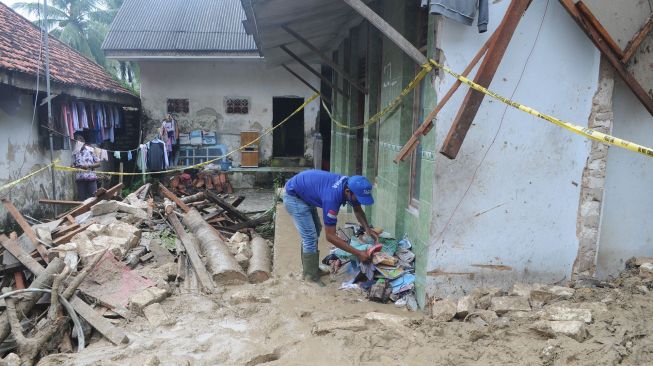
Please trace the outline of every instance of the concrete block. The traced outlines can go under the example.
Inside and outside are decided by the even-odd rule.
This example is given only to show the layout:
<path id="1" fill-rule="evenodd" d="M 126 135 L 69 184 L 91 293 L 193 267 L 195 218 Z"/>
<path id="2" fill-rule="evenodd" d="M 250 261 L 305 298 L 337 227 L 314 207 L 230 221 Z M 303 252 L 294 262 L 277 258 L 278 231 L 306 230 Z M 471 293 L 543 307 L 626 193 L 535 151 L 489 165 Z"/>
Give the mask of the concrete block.
<path id="1" fill-rule="evenodd" d="M 643 263 L 639 268 L 639 274 L 642 279 L 648 279 L 653 278 L 653 263 Z"/>
<path id="2" fill-rule="evenodd" d="M 532 291 L 530 299 L 536 302 L 546 303 L 553 300 L 560 299 L 568 299 L 572 297 L 575 291 L 574 289 L 566 287 L 558 286 L 546 286 Z"/>
<path id="3" fill-rule="evenodd" d="M 447 299 L 435 302 L 433 302 L 431 310 L 431 316 L 435 321 L 440 322 L 447 322 L 452 320 L 456 314 L 457 310 L 457 304 L 451 300 Z"/>
<path id="4" fill-rule="evenodd" d="M 117 208 L 119 212 L 122 212 L 127 213 L 133 215 L 138 218 L 143 220 L 147 219 L 147 213 L 146 211 L 142 209 L 122 202 L 118 202 Z"/>
<path id="5" fill-rule="evenodd" d="M 458 300 L 456 312 L 456 317 L 464 319 L 469 313 L 473 312 L 476 308 L 476 299 L 472 295 L 468 295 L 463 297 Z"/>
<path id="6" fill-rule="evenodd" d="M 91 211 L 93 216 L 99 216 L 119 211 L 118 210 L 118 202 L 113 200 L 103 200 L 91 207 Z"/>
<path id="7" fill-rule="evenodd" d="M 467 315 L 466 319 L 471 322 L 480 325 L 484 326 L 486 325 L 493 324 L 499 320 L 498 315 L 494 311 L 488 310 L 480 310 L 478 309 Z"/>
<path id="8" fill-rule="evenodd" d="M 311 332 L 316 335 L 323 335 L 338 330 L 362 331 L 367 329 L 364 319 L 357 318 L 355 319 L 346 319 L 330 321 L 323 321 L 315 323 Z"/>
<path id="9" fill-rule="evenodd" d="M 587 338 L 589 334 L 583 321 L 555 321 L 541 320 L 536 322 L 531 326 L 531 330 L 548 337 L 553 338 L 562 335 L 566 336 L 581 342 Z"/>
<path id="10" fill-rule="evenodd" d="M 571 308 L 559 306 L 551 306 L 542 310 L 539 315 L 542 320 L 559 321 L 582 321 L 586 323 L 592 323 L 592 314 L 591 310 L 587 309 L 577 308 Z"/>
<path id="11" fill-rule="evenodd" d="M 646 263 L 653 263 L 653 257 L 639 257 L 635 258 L 634 262 L 631 262 L 635 265 L 633 266 L 639 267 Z"/>
<path id="12" fill-rule="evenodd" d="M 539 289 L 545 285 L 539 284 L 533 284 L 515 283 L 511 288 L 508 293 L 508 295 L 513 296 L 519 296 L 529 298 L 531 293 L 535 289 Z"/>
<path id="13" fill-rule="evenodd" d="M 144 315 L 150 324 L 154 327 L 164 326 L 174 324 L 173 319 L 169 317 L 167 313 L 163 309 L 160 303 L 153 303 L 153 304 L 146 306 L 143 310 Z"/>
<path id="14" fill-rule="evenodd" d="M 505 296 L 501 297 L 495 297 L 491 299 L 491 303 L 490 310 L 494 311 L 500 315 L 504 314 L 510 311 L 531 311 L 531 307 L 529 303 L 527 298 L 519 296 Z"/>
<path id="15" fill-rule="evenodd" d="M 143 309 L 149 305 L 160 302 L 169 296 L 169 292 L 163 289 L 155 287 L 150 287 L 134 295 L 129 298 L 129 302 L 131 309 L 139 313 L 143 312 Z"/>

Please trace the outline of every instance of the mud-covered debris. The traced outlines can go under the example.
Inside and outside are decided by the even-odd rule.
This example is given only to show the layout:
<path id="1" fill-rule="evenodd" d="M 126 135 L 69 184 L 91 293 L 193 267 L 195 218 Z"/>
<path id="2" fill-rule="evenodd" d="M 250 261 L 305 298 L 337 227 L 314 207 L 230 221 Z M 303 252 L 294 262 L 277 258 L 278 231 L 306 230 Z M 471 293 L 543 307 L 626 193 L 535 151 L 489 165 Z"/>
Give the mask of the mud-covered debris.
<path id="1" fill-rule="evenodd" d="M 151 304 L 160 302 L 169 296 L 169 291 L 155 287 L 150 287 L 134 295 L 129 298 L 129 305 L 131 309 L 139 313 L 142 313 L 144 308 Z"/>
<path id="2" fill-rule="evenodd" d="M 456 317 L 463 319 L 471 312 L 473 312 L 476 308 L 476 300 L 473 295 L 469 295 L 461 297 L 458 301 L 456 313 Z"/>
<path id="3" fill-rule="evenodd" d="M 440 322 L 447 322 L 452 320 L 456 314 L 457 310 L 457 305 L 453 300 L 448 299 L 437 301 L 432 303 L 431 310 L 431 316 L 433 320 Z"/>
<path id="4" fill-rule="evenodd" d="M 491 304 L 490 309 L 500 315 L 510 312 L 521 311 L 531 311 L 531 307 L 529 303 L 527 298 L 519 296 L 503 296 L 501 297 L 495 297 L 491 299 Z"/>
<path id="5" fill-rule="evenodd" d="M 574 308 L 559 306 L 549 306 L 542 310 L 539 315 L 542 320 L 561 321 L 582 321 L 586 323 L 592 323 L 592 314 L 591 310 L 582 308 Z"/>
<path id="6" fill-rule="evenodd" d="M 530 328 L 532 330 L 547 337 L 554 338 L 561 335 L 566 336 L 581 342 L 588 338 L 589 334 L 583 321 L 555 321 L 541 320 L 534 323 Z"/>
<path id="7" fill-rule="evenodd" d="M 153 303 L 143 308 L 144 315 L 150 324 L 154 327 L 165 326 L 174 324 L 173 318 L 172 320 L 165 311 L 160 303 Z"/>
<path id="8" fill-rule="evenodd" d="M 316 335 L 322 335 L 330 333 L 337 330 L 362 331 L 367 329 L 364 319 L 357 318 L 355 319 L 346 319 L 327 321 L 323 321 L 315 323 L 311 332 Z"/>

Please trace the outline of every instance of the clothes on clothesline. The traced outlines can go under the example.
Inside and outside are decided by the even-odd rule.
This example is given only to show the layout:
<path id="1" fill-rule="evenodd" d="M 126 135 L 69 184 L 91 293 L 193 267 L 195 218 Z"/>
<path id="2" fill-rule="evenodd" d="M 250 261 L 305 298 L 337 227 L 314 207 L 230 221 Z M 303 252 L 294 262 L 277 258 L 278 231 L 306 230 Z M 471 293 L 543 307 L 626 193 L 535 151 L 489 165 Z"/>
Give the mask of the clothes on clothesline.
<path id="1" fill-rule="evenodd" d="M 93 144 L 97 144 L 107 141 L 115 142 L 115 128 L 122 128 L 124 119 L 121 108 L 116 105 L 111 105 L 99 103 L 90 103 L 77 100 L 72 100 L 60 104 L 60 113 L 58 117 L 59 123 L 55 123 L 59 132 L 71 138 L 77 133 L 81 134 L 87 143 Z"/>
<path id="2" fill-rule="evenodd" d="M 166 143 L 160 139 L 157 138 L 147 143 L 147 160 L 146 162 L 147 170 L 153 172 L 161 171 L 167 169 L 169 165 L 168 158 Z"/>
<path id="3" fill-rule="evenodd" d="M 429 7 L 429 12 L 432 14 L 440 14 L 448 18 L 466 25 L 471 26 L 476 15 L 477 9 L 478 7 L 478 16 L 477 25 L 479 33 L 483 33 L 487 31 L 489 15 L 488 0 L 421 0 L 422 7 Z"/>

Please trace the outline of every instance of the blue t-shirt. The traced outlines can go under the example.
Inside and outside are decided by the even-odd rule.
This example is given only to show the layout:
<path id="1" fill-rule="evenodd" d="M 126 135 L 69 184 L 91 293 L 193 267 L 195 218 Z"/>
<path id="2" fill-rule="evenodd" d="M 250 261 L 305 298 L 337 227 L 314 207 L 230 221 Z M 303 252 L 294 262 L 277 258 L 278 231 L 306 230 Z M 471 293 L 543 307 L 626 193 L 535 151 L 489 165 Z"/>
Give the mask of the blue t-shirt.
<path id="1" fill-rule="evenodd" d="M 358 202 L 347 202 L 344 194 L 344 190 L 347 183 L 348 177 L 320 170 L 307 170 L 296 175 L 287 182 L 285 188 L 287 194 L 293 195 L 299 197 L 309 205 L 322 208 L 323 212 L 323 218 L 325 226 L 335 226 L 337 222 L 337 217 L 340 207 L 346 203 L 349 203 L 354 206 L 359 206 Z"/>

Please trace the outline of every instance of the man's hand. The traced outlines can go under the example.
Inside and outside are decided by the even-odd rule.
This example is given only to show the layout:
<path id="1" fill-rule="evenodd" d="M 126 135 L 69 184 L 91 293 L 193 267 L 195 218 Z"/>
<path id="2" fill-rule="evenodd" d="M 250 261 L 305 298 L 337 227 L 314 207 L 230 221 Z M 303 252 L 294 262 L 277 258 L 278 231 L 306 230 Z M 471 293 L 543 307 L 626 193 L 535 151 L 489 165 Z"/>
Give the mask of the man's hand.
<path id="1" fill-rule="evenodd" d="M 366 251 L 362 251 L 358 250 L 354 253 L 360 263 L 364 263 L 369 261 L 370 259 Z"/>
<path id="2" fill-rule="evenodd" d="M 366 231 L 369 236 L 373 238 L 375 243 L 379 241 L 379 234 L 377 232 L 370 228 L 368 228 L 367 231 Z"/>

